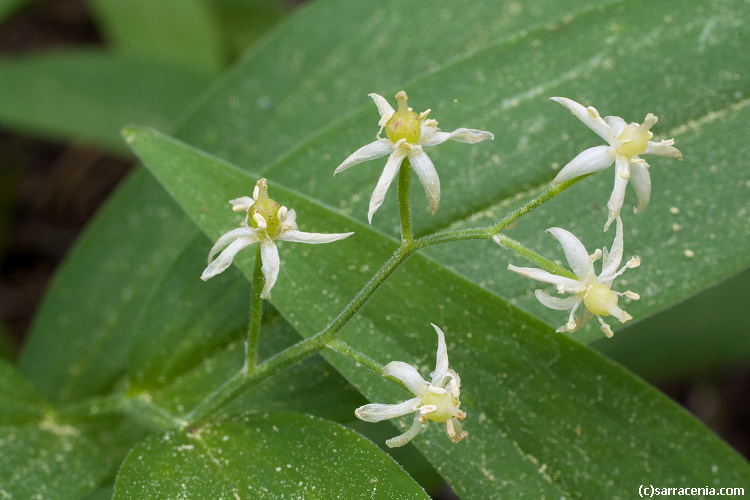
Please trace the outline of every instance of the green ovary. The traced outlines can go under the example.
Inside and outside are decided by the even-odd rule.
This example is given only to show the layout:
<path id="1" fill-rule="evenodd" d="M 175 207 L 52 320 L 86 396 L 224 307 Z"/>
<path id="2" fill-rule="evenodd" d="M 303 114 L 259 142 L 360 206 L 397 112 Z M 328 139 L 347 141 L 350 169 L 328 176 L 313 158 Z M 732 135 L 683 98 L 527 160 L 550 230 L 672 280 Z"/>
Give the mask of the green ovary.
<path id="1" fill-rule="evenodd" d="M 248 223 L 254 228 L 258 228 L 258 224 L 253 217 L 256 213 L 261 215 L 265 219 L 267 226 L 266 230 L 269 236 L 273 237 L 279 228 L 281 222 L 278 216 L 280 205 L 276 202 L 268 197 L 266 189 L 261 188 L 258 198 L 248 211 Z"/>
<path id="2" fill-rule="evenodd" d="M 437 407 L 436 411 L 424 415 L 431 420 L 440 423 L 457 416 L 458 408 L 460 404 L 457 398 L 446 392 L 441 394 L 439 393 L 429 392 L 423 397 L 422 401 L 423 405 L 433 405 Z"/>
<path id="3" fill-rule="evenodd" d="M 588 288 L 584 297 L 584 303 L 587 309 L 593 314 L 601 316 L 608 316 L 612 314 L 610 311 L 617 309 L 618 295 L 605 285 L 600 283 L 595 283 Z"/>
<path id="4" fill-rule="evenodd" d="M 398 109 L 387 122 L 385 128 L 386 134 L 391 141 L 395 143 L 402 139 L 409 143 L 413 144 L 417 142 L 421 135 L 421 120 L 418 114 L 408 108 L 407 101 L 407 96 L 405 92 L 401 91 L 396 95 L 398 102 Z"/>

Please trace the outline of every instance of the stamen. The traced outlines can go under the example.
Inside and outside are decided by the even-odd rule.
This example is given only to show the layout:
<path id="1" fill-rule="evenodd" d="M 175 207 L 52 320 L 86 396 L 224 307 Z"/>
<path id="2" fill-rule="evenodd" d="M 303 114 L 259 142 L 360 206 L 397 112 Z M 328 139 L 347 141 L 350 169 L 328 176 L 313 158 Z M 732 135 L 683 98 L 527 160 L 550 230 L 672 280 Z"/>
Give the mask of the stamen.
<path id="1" fill-rule="evenodd" d="M 638 300 L 640 299 L 640 295 L 636 293 L 629 290 L 628 289 L 625 293 L 626 297 L 632 300 Z"/>
<path id="2" fill-rule="evenodd" d="M 597 248 L 593 254 L 589 256 L 592 263 L 602 258 L 602 250 L 601 250 Z"/>
<path id="3" fill-rule="evenodd" d="M 267 229 L 267 223 L 265 219 L 261 214 L 257 213 L 253 214 L 253 219 L 256 223 L 258 228 L 263 229 Z"/>

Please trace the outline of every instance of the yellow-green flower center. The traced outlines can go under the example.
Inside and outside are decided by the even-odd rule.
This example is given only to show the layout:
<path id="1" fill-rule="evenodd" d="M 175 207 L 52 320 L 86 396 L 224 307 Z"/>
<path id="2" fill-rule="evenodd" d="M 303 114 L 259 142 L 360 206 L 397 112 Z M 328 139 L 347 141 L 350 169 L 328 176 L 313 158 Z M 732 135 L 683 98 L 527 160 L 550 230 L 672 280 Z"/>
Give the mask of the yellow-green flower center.
<path id="1" fill-rule="evenodd" d="M 257 182 L 259 195 L 248 211 L 248 222 L 252 228 L 259 228 L 259 224 L 254 215 L 259 214 L 265 220 L 266 226 L 266 230 L 269 236 L 273 237 L 278 230 L 281 223 L 279 216 L 280 205 L 276 202 L 268 197 L 267 190 L 267 185 L 264 178 Z"/>
<path id="2" fill-rule="evenodd" d="M 402 139 L 406 139 L 406 142 L 414 144 L 418 141 L 421 135 L 421 120 L 419 116 L 416 112 L 410 110 L 407 103 L 407 96 L 404 91 L 400 91 L 396 96 L 398 103 L 398 108 L 385 125 L 386 134 L 391 141 L 395 143 Z"/>
<path id="3" fill-rule="evenodd" d="M 595 315 L 604 316 L 612 315 L 610 311 L 617 309 L 619 296 L 603 283 L 596 283 L 588 287 L 584 297 L 584 303 L 587 309 Z"/>
<path id="4" fill-rule="evenodd" d="M 657 122 L 657 118 L 652 114 L 648 114 L 643 124 L 637 124 L 633 123 L 626 125 L 622 132 L 617 138 L 618 141 L 627 141 L 618 147 L 618 153 L 627 157 L 631 158 L 640 154 L 644 153 L 648 145 L 648 142 L 653 136 L 649 129 Z"/>
<path id="5" fill-rule="evenodd" d="M 425 414 L 426 417 L 435 422 L 440 423 L 457 416 L 458 408 L 460 404 L 457 398 L 447 392 L 443 393 L 437 393 L 429 391 L 422 399 L 423 405 L 433 405 L 437 408 L 436 411 Z"/>

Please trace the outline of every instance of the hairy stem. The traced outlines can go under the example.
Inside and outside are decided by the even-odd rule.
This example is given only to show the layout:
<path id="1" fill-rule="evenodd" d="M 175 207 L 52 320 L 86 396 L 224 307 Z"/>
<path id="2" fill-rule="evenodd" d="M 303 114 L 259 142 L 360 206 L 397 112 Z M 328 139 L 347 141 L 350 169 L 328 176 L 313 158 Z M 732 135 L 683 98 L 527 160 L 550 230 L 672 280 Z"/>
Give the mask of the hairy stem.
<path id="1" fill-rule="evenodd" d="M 411 166 L 408 158 L 404 158 L 399 171 L 398 193 L 399 211 L 400 217 L 402 242 L 410 242 L 413 238 L 410 203 L 410 188 Z"/>
<path id="2" fill-rule="evenodd" d="M 258 243 L 251 291 L 250 312 L 248 332 L 246 343 L 246 366 L 248 371 L 254 371 L 257 361 L 257 347 L 261 324 L 262 312 L 262 301 L 261 294 L 264 284 L 264 277 L 262 273 L 262 267 L 261 248 Z"/>

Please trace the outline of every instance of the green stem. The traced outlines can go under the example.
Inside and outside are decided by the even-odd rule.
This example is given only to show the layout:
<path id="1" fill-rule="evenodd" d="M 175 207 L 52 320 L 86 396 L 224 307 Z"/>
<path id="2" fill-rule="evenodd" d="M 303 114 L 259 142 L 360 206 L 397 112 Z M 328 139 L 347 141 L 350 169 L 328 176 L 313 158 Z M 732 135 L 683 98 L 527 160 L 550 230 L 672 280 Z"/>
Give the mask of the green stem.
<path id="1" fill-rule="evenodd" d="M 124 414 L 148 429 L 162 431 L 185 426 L 186 422 L 140 395 L 130 396 L 123 394 L 114 394 L 106 396 L 92 398 L 63 407 L 55 414 L 63 421 L 73 421 L 90 420 Z"/>
<path id="2" fill-rule="evenodd" d="M 373 294 L 386 280 L 417 248 L 414 244 L 403 244 L 357 294 L 338 316 L 324 329 L 313 336 L 302 341 L 278 353 L 257 366 L 254 371 L 249 372 L 244 368 L 217 390 L 206 398 L 185 417 L 188 423 L 192 426 L 198 425 L 217 411 L 250 385 L 278 373 L 289 366 L 322 350 L 333 340 L 335 336 L 362 307 Z"/>
<path id="3" fill-rule="evenodd" d="M 352 347 L 346 343 L 338 339 L 335 339 L 328 343 L 328 347 L 339 353 L 352 359 L 358 363 L 368 368 L 377 374 L 382 376 L 383 372 L 384 366 L 360 351 Z M 408 392 L 411 392 L 401 380 L 391 376 L 386 377 L 387 380 L 397 385 Z"/>
<path id="4" fill-rule="evenodd" d="M 553 274 L 570 278 L 578 281 L 578 277 L 570 271 L 550 261 L 534 252 L 515 240 L 512 239 L 503 234 L 498 234 L 492 237 L 494 241 L 505 248 L 512 250 L 520 256 L 525 258 L 545 270 Z"/>
<path id="5" fill-rule="evenodd" d="M 261 295 L 265 279 L 262 272 L 262 261 L 260 244 L 258 244 L 255 263 L 252 283 L 250 309 L 250 314 L 248 332 L 246 344 L 246 367 L 247 371 L 254 371 L 257 361 L 257 348 L 262 316 L 262 300 Z"/>
<path id="6" fill-rule="evenodd" d="M 411 242 L 413 238 L 410 203 L 410 188 L 411 166 L 408 158 L 404 158 L 399 171 L 398 195 L 402 242 Z"/>

